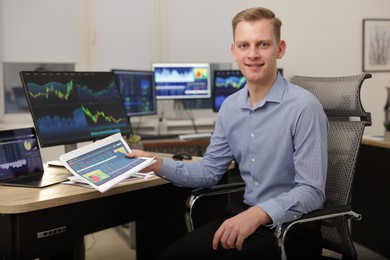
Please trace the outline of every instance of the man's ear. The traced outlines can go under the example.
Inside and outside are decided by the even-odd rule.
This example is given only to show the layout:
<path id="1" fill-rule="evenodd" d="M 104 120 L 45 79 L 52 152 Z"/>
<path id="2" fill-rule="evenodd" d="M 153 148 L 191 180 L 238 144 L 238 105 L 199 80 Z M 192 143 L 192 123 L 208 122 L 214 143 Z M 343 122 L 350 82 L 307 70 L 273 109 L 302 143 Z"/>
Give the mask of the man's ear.
<path id="1" fill-rule="evenodd" d="M 232 42 L 231 47 L 230 49 L 234 60 L 236 61 L 235 49 L 234 42 L 233 44 Z"/>
<path id="2" fill-rule="evenodd" d="M 283 40 L 281 40 L 279 44 L 279 52 L 277 58 L 280 59 L 284 56 L 286 49 L 286 42 Z"/>

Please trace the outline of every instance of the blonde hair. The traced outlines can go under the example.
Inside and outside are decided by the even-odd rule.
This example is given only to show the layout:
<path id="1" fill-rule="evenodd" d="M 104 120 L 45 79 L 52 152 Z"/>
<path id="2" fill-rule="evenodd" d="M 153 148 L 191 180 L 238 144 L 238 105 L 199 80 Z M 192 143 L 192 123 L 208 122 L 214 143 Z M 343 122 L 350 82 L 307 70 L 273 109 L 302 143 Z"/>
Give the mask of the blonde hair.
<path id="1" fill-rule="evenodd" d="M 265 19 L 269 20 L 273 26 L 275 35 L 278 41 L 280 41 L 281 37 L 281 31 L 282 21 L 278 18 L 275 15 L 271 10 L 264 8 L 260 7 L 256 7 L 254 8 L 250 8 L 242 11 L 236 14 L 232 20 L 233 38 L 234 40 L 235 38 L 235 31 L 238 24 L 239 23 L 243 21 L 249 22 L 253 22 Z"/>

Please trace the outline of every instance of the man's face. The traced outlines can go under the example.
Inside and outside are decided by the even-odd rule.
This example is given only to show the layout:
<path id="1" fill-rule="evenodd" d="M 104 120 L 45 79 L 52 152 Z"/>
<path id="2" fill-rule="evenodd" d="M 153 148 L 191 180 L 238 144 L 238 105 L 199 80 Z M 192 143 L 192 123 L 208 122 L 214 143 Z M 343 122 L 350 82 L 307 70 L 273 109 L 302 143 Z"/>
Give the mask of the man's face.
<path id="1" fill-rule="evenodd" d="M 235 37 L 234 42 L 231 47 L 232 54 L 240 69 L 246 78 L 248 85 L 252 86 L 261 85 L 268 85 L 272 84 L 276 77 L 277 59 L 282 58 L 286 46 L 284 41 L 278 42 L 274 33 L 272 24 L 267 20 L 263 19 L 255 22 L 239 22 L 235 31 Z"/>

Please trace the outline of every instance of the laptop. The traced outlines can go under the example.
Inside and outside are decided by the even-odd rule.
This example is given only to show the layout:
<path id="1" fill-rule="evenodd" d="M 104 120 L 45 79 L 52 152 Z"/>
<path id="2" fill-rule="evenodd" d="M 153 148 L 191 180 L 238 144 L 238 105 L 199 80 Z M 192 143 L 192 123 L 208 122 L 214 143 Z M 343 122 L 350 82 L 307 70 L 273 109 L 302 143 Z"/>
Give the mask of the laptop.
<path id="1" fill-rule="evenodd" d="M 0 185 L 27 187 L 36 187 L 34 188 L 44 187 L 66 181 L 68 174 L 44 174 L 45 172 L 34 126 L 25 128 L 8 130 L 0 130 Z"/>

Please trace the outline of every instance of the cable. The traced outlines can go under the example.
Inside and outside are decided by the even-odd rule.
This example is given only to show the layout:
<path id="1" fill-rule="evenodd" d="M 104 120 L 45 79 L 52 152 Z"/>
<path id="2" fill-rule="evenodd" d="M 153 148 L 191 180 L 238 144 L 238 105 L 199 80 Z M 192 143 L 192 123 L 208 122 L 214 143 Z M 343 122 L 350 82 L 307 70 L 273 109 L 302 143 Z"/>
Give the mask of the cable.
<path id="1" fill-rule="evenodd" d="M 192 109 L 184 109 L 184 110 L 191 121 L 192 125 L 194 129 L 195 134 L 199 133 L 198 132 L 197 126 L 196 126 L 194 117 L 192 111 Z"/>

